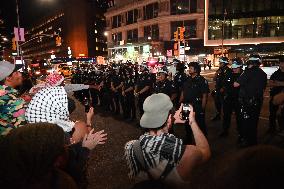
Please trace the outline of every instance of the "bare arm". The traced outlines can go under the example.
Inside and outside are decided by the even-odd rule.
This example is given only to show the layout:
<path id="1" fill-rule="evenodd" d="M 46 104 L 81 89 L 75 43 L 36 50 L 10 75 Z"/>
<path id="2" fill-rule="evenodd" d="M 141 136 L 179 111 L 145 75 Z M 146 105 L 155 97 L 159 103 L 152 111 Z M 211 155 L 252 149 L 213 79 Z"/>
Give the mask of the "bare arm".
<path id="1" fill-rule="evenodd" d="M 284 92 L 283 92 L 281 93 L 280 93 L 274 96 L 273 100 L 273 104 L 276 105 L 283 105 L 284 103 Z"/>
<path id="2" fill-rule="evenodd" d="M 187 180 L 190 175 L 191 174 L 193 169 L 197 166 L 204 163 L 204 162 L 208 161 L 211 155 L 210 148 L 207 139 L 199 128 L 195 120 L 193 111 L 191 111 L 190 116 L 189 115 L 190 119 L 189 122 L 192 130 L 196 145 L 186 145 L 186 148 L 184 153 L 177 167 L 177 170 L 180 176 L 185 180 Z M 178 111 L 176 113 L 174 117 L 175 117 L 175 123 L 180 123 L 185 122 L 180 119 L 180 115 L 183 104 L 182 104 Z M 193 108 L 191 105 L 191 109 L 193 110 Z"/>
<path id="3" fill-rule="evenodd" d="M 205 92 L 202 97 L 202 108 L 205 110 L 207 102 L 208 96 L 207 92 L 206 94 Z"/>
<path id="4" fill-rule="evenodd" d="M 283 81 L 279 81 L 271 80 L 270 79 L 269 84 L 272 88 L 273 87 L 284 86 L 284 82 Z"/>
<path id="5" fill-rule="evenodd" d="M 140 92 L 139 90 L 139 94 L 142 94 L 150 89 L 150 86 L 145 86 Z"/>
<path id="6" fill-rule="evenodd" d="M 123 84 L 123 82 L 121 82 L 121 84 L 114 89 L 117 90 L 121 88 L 122 88 Z"/>
<path id="7" fill-rule="evenodd" d="M 184 100 L 184 93 L 182 91 L 179 101 L 179 103 L 182 103 Z"/>

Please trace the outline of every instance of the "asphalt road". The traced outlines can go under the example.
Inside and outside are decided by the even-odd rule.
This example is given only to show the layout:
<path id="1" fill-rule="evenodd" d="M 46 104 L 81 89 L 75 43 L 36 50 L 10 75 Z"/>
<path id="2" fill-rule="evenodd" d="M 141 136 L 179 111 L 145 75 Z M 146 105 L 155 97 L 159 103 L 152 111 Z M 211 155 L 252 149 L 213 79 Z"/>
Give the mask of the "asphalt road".
<path id="1" fill-rule="evenodd" d="M 108 134 L 108 139 L 107 144 L 96 147 L 91 156 L 89 166 L 89 172 L 88 176 L 89 180 L 89 189 L 128 189 L 133 186 L 134 182 L 129 180 L 128 175 L 128 170 L 124 156 L 124 146 L 127 141 L 138 138 L 142 134 L 142 130 L 136 126 L 137 122 L 128 123 L 123 120 L 121 116 L 117 116 L 102 114 L 100 110 L 96 108 L 96 113 L 94 121 L 96 130 L 104 129 Z M 218 136 L 221 131 L 221 125 L 222 121 L 218 121 L 214 122 L 210 121 L 210 117 L 215 113 L 214 105 L 212 97 L 209 97 L 208 104 L 206 110 L 206 121 L 208 128 L 208 138 L 212 153 L 212 157 L 210 161 L 213 161 L 226 154 L 241 150 L 236 146 L 237 137 L 236 126 L 233 115 L 229 137 L 225 138 L 219 138 Z M 268 117 L 269 113 L 268 104 L 269 98 L 268 93 L 268 89 L 266 89 L 264 102 L 258 127 L 258 134 L 259 144 L 269 144 L 284 147 L 284 137 L 280 137 L 279 135 L 270 135 L 266 134 L 268 127 Z M 70 116 L 76 120 L 85 120 L 84 111 L 83 107 L 77 102 L 77 110 Z M 214 74 L 214 70 L 202 72 L 202 73 L 209 81 L 211 91 L 213 88 L 212 78 Z M 178 128 L 177 133 L 182 136 L 183 133 L 183 128 Z"/>

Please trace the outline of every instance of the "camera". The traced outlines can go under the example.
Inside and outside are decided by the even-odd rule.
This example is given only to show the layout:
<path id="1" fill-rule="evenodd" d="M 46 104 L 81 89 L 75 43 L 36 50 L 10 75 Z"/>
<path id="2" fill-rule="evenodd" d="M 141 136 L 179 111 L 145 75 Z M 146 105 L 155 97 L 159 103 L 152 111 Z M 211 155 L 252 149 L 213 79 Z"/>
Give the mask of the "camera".
<path id="1" fill-rule="evenodd" d="M 188 121 L 189 119 L 189 115 L 191 110 L 189 104 L 183 104 L 182 111 L 182 120 L 184 120 Z"/>
<path id="2" fill-rule="evenodd" d="M 89 99 L 85 97 L 84 102 L 83 102 L 85 107 L 85 111 L 86 113 L 89 112 L 90 108 L 90 104 Z"/>

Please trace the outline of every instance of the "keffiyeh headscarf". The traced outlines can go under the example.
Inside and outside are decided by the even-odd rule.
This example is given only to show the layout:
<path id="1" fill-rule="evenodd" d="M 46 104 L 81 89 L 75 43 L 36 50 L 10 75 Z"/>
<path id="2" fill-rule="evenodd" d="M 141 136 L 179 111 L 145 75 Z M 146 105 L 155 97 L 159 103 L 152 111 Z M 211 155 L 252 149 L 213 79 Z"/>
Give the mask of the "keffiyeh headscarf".
<path id="1" fill-rule="evenodd" d="M 143 134 L 139 139 L 143 154 L 143 155 L 147 169 L 154 168 L 163 160 L 167 160 L 170 164 L 177 165 L 181 158 L 185 150 L 185 146 L 183 144 L 182 140 L 177 138 L 173 135 L 164 133 L 164 134 L 157 136 L 153 136 L 147 133 Z M 128 142 L 125 146 L 125 155 L 129 169 L 130 169 L 129 176 L 131 179 L 138 175 L 140 171 L 144 171 L 139 162 L 137 156 L 134 152 L 133 144 L 136 140 Z"/>
<path id="2" fill-rule="evenodd" d="M 30 89 L 29 93 L 32 94 L 34 94 L 45 88 L 50 87 L 55 87 L 61 85 L 65 78 L 61 75 L 55 72 L 56 73 L 50 73 L 52 74 L 48 75 L 44 83 L 43 83 L 36 85 Z"/>
<path id="3" fill-rule="evenodd" d="M 61 127 L 62 127 L 65 132 L 70 132 L 74 126 L 74 122 L 70 121 L 69 116 L 68 105 L 67 94 L 63 86 L 60 86 L 56 87 L 50 87 L 44 88 L 38 92 L 34 95 L 26 110 L 26 118 L 29 123 L 47 122 L 50 123 L 56 124 Z"/>

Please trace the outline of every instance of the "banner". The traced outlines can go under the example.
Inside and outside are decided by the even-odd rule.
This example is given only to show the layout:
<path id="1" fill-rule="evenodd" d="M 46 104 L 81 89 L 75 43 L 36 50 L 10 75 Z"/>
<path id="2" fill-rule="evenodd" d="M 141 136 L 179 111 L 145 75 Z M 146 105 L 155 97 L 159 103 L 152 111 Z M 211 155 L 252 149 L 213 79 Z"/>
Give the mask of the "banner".
<path id="1" fill-rule="evenodd" d="M 24 28 L 19 28 L 19 29 L 16 27 L 14 27 L 14 29 L 15 41 L 19 41 L 24 42 L 25 41 L 24 32 Z"/>

